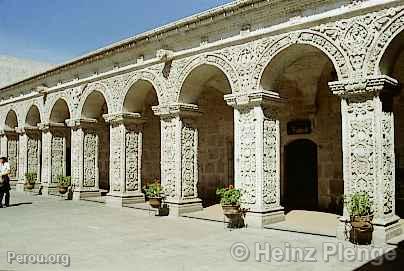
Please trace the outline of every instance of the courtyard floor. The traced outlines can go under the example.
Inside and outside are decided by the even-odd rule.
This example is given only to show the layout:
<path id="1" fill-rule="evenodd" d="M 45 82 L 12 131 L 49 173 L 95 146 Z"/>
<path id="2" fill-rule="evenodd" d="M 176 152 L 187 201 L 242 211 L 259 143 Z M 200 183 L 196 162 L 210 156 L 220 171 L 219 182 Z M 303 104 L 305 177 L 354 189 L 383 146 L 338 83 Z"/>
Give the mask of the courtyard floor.
<path id="1" fill-rule="evenodd" d="M 343 257 L 344 252 L 355 249 L 348 243 L 338 241 L 334 238 L 266 229 L 256 229 L 228 230 L 223 223 L 206 221 L 190 218 L 156 217 L 151 212 L 129 208 L 111 208 L 95 202 L 81 201 L 75 202 L 56 197 L 47 198 L 23 193 L 12 192 L 12 207 L 0 209 L 0 270 L 159 270 L 176 270 L 181 271 L 204 270 L 321 270 L 397 270 L 403 266 L 404 251 L 401 247 L 388 246 L 381 248 L 359 248 L 375 256 L 382 248 L 384 252 L 391 251 L 376 262 L 370 262 L 366 257 L 353 259 L 347 254 Z M 50 262 L 59 262 L 54 264 L 35 263 L 34 258 L 41 254 Z M 303 256 L 296 256 L 297 249 L 301 251 Z M 62 258 L 55 259 L 59 253 Z"/>

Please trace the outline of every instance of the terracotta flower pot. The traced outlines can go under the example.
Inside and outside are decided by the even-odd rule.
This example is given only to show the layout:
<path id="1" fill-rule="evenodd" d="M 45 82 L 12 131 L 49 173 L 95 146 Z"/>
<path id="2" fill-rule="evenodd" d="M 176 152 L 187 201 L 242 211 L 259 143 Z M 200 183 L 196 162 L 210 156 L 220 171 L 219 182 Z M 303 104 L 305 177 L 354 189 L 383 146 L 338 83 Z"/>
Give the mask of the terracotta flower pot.
<path id="1" fill-rule="evenodd" d="M 68 189 L 68 187 L 60 186 L 59 187 L 59 193 L 63 195 L 67 193 Z"/>
<path id="2" fill-rule="evenodd" d="M 34 189 L 35 185 L 34 183 L 26 183 L 26 187 L 29 191 L 30 190 Z"/>
<path id="3" fill-rule="evenodd" d="M 359 245 L 368 245 L 372 243 L 373 226 L 371 222 L 374 219 L 370 216 L 354 216 L 356 217 L 351 217 L 350 225 L 351 224 L 350 236 L 349 240 L 353 243 Z"/>
<path id="4" fill-rule="evenodd" d="M 241 210 L 239 205 L 222 205 L 223 212 L 225 216 L 229 219 L 230 222 L 228 226 L 230 228 L 240 228 L 244 227 L 244 219 L 243 219 Z"/>
<path id="5" fill-rule="evenodd" d="M 150 207 L 156 208 L 160 208 L 162 203 L 162 198 L 158 197 L 154 197 L 156 198 L 149 198 L 149 204 L 152 206 Z"/>

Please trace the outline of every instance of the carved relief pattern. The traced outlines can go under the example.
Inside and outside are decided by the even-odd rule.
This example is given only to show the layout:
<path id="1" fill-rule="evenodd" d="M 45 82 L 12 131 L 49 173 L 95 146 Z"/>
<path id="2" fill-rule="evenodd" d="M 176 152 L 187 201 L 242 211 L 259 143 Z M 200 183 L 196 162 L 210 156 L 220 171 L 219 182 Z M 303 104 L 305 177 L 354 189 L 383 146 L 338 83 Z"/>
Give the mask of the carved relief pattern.
<path id="1" fill-rule="evenodd" d="M 111 181 L 112 191 L 116 192 L 120 192 L 121 190 L 121 181 L 123 177 L 122 175 L 121 177 L 121 164 L 122 142 L 124 130 L 125 128 L 121 126 L 116 126 L 118 127 L 113 127 L 111 130 L 111 145 L 110 143 L 111 151 L 111 161 L 110 165 L 111 169 L 111 174 L 110 179 Z"/>
<path id="2" fill-rule="evenodd" d="M 95 132 L 91 131 L 86 131 L 84 135 L 84 158 L 83 163 L 84 161 L 84 187 L 94 187 L 96 183 L 96 179 L 97 157 L 97 136 Z"/>
<path id="3" fill-rule="evenodd" d="M 162 135 L 161 137 L 163 141 L 161 146 L 162 150 L 162 165 L 161 163 L 162 170 L 163 184 L 165 194 L 169 197 L 176 197 L 176 182 L 175 184 L 176 176 L 176 139 L 176 132 L 175 134 L 176 124 L 175 119 L 166 120 L 162 121 Z"/>
<path id="4" fill-rule="evenodd" d="M 404 13 L 397 14 L 402 11 L 404 7 L 394 7 L 380 12 L 380 14 L 374 22 L 374 28 L 379 32 L 379 36 L 373 44 L 369 53 L 367 66 L 368 70 L 368 75 L 372 75 L 377 72 L 378 67 L 376 65 L 378 64 L 378 60 L 384 55 L 384 51 L 387 46 L 392 38 L 403 29 L 404 25 Z"/>
<path id="5" fill-rule="evenodd" d="M 393 122 L 392 117 L 390 113 L 383 112 L 382 129 L 383 136 L 382 137 L 382 154 L 383 160 L 382 158 L 383 168 L 382 166 L 383 178 L 382 188 L 384 191 L 384 201 L 383 208 L 384 214 L 389 214 L 393 212 L 393 207 L 394 193 L 393 186 L 395 182 L 393 178 L 393 172 L 395 164 L 394 157 L 394 148 L 393 143 L 394 139 L 393 130 Z"/>
<path id="6" fill-rule="evenodd" d="M 139 133 L 136 131 L 130 130 L 126 132 L 126 150 L 125 148 L 126 156 L 125 166 L 126 168 L 126 191 L 138 191 L 139 189 L 139 151 Z"/>
<path id="7" fill-rule="evenodd" d="M 278 157 L 279 141 L 279 125 L 278 120 L 264 119 L 264 155 L 263 168 L 264 172 L 263 181 L 263 200 L 266 205 L 272 205 L 277 203 L 280 186 L 279 185 L 279 172 L 278 165 L 280 157 Z"/>
<path id="8" fill-rule="evenodd" d="M 194 197 L 196 196 L 196 177 L 197 175 L 195 171 L 196 153 L 197 152 L 196 147 L 196 129 L 192 127 L 192 124 L 184 120 L 183 122 L 182 133 L 181 145 L 182 147 L 181 151 L 182 155 L 182 194 L 183 198 Z"/>
<path id="9" fill-rule="evenodd" d="M 256 177 L 256 141 L 255 120 L 254 113 L 253 109 L 244 109 L 240 111 L 239 126 L 240 158 L 240 179 L 242 194 L 242 202 L 246 204 L 256 204 L 256 183 L 255 185 Z"/>
<path id="10" fill-rule="evenodd" d="M 375 145 L 376 147 L 375 136 L 373 133 L 374 129 L 373 111 L 375 110 L 373 100 L 369 100 L 367 101 L 351 102 L 348 106 L 348 119 L 350 131 L 348 137 L 349 135 L 351 178 L 351 182 L 345 185 L 350 185 L 349 189 L 349 193 L 361 192 L 366 191 L 373 200 L 374 198 L 374 182 L 376 178 L 375 173 L 376 166 L 375 165 Z"/>
<path id="11" fill-rule="evenodd" d="M 39 149 L 38 148 L 38 142 L 39 142 L 37 138 L 34 138 L 30 136 L 28 138 L 27 147 L 28 145 L 27 152 L 27 172 L 33 172 L 37 173 L 38 171 L 39 164 L 38 153 Z"/>
<path id="12" fill-rule="evenodd" d="M 10 168 L 10 177 L 11 179 L 15 179 L 17 177 L 18 157 L 18 142 L 17 137 L 13 136 L 11 136 L 7 138 L 7 155 L 9 160 Z"/>
<path id="13" fill-rule="evenodd" d="M 54 184 L 58 183 L 57 177 L 60 175 L 64 175 L 64 166 L 65 156 L 64 143 L 64 139 L 63 137 L 54 135 L 52 138 L 51 147 L 51 182 Z"/>

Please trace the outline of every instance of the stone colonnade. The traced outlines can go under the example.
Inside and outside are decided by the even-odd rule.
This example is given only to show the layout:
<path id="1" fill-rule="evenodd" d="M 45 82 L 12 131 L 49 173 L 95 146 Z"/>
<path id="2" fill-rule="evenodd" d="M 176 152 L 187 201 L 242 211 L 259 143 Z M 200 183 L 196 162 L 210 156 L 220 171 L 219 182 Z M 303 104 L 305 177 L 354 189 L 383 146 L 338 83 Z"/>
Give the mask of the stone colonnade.
<path id="1" fill-rule="evenodd" d="M 55 189 L 58 175 L 67 173 L 67 157 L 71 155 L 71 175 L 75 199 L 100 195 L 99 182 L 99 151 L 100 137 L 97 131 L 101 124 L 99 115 L 83 113 L 83 105 L 89 100 L 87 106 L 97 111 L 109 126 L 110 146 L 101 146 L 109 149 L 109 169 L 110 188 L 107 203 L 116 206 L 144 201 L 142 190 L 142 156 L 147 151 L 144 147 L 144 124 L 148 121 L 142 114 L 146 95 L 151 88 L 155 90 L 158 105 L 153 107 L 154 114 L 160 117 L 161 156 L 160 161 L 161 180 L 173 215 L 200 210 L 202 205 L 198 195 L 198 147 L 199 137 L 197 121 L 203 119 L 203 110 L 190 98 L 212 88 L 225 93 L 225 102 L 234 108 L 234 183 L 243 192 L 242 205 L 248 210 L 247 221 L 251 226 L 260 226 L 285 219 L 281 202 L 281 126 L 281 112 L 288 109 L 288 97 L 280 97 L 277 84 L 287 65 L 293 67 L 286 81 L 294 77 L 297 87 L 302 87 L 301 95 L 311 95 L 316 102 L 319 75 L 308 74 L 314 86 L 298 86 L 303 76 L 293 63 L 304 56 L 314 59 L 322 58 L 331 65 L 329 84 L 332 94 L 340 96 L 341 102 L 343 168 L 344 194 L 348 196 L 357 191 L 367 191 L 374 202 L 375 240 L 383 242 L 401 233 L 395 210 L 395 151 L 393 97 L 398 91 L 397 85 L 403 69 L 394 71 L 404 38 L 404 6 L 377 4 L 373 7 L 366 6 L 370 1 L 356 1 L 352 6 L 334 10 L 341 15 L 329 22 L 312 18 L 313 22 L 300 24 L 300 19 L 291 20 L 293 28 L 265 29 L 255 32 L 263 26 L 261 21 L 262 9 L 258 8 L 261 15 L 251 16 L 252 24 L 243 27 L 243 31 L 228 39 L 221 38 L 211 45 L 209 37 L 203 42 L 176 38 L 182 30 L 169 32 L 167 43 L 172 42 L 173 49 L 159 49 L 150 53 L 162 44 L 144 48 L 133 43 L 123 50 L 108 49 L 108 61 L 102 62 L 104 50 L 96 53 L 91 61 L 68 63 L 74 67 L 75 78 L 61 69 L 57 76 L 53 72 L 29 81 L 31 85 L 23 81 L 0 92 L 0 154 L 10 158 L 13 179 L 17 180 L 17 189 L 23 189 L 25 172 L 38 171 L 45 195 Z M 34 99 L 41 115 L 41 123 L 35 127 L 27 126 L 25 108 Z M 337 231 L 342 239 L 344 221 L 348 215 L 346 208 Z M 53 109 L 57 99 L 65 100 L 67 109 Z M 126 108 L 123 104 L 131 86 L 135 93 Z M 50 111 L 55 111 L 55 117 L 63 114 L 64 119 L 57 123 L 51 122 Z M 217 70 L 224 75 L 230 89 L 223 89 Z M 127 55 L 140 56 L 126 66 Z M 242 13 L 231 11 L 225 16 L 237 16 Z M 239 22 L 219 28 L 238 27 Z M 245 12 L 254 12 L 255 6 L 251 5 Z M 241 1 L 236 8 L 245 9 Z M 147 38 L 148 45 L 156 40 Z M 188 24 L 186 31 L 194 31 Z M 182 96 L 183 84 L 187 92 Z M 108 110 L 103 111 L 104 102 Z M 214 21 L 214 15 L 208 19 Z"/>

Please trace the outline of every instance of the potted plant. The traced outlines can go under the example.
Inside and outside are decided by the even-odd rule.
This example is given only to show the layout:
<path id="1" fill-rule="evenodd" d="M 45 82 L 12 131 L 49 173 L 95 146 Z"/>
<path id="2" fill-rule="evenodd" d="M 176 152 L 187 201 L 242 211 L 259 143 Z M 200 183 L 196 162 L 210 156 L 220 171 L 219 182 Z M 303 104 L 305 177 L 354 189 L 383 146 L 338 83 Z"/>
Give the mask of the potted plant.
<path id="1" fill-rule="evenodd" d="M 59 193 L 63 195 L 67 193 L 68 189 L 68 188 L 71 184 L 71 178 L 70 176 L 66 176 L 60 175 L 57 177 L 58 183 L 58 185 Z"/>
<path id="2" fill-rule="evenodd" d="M 360 245 L 366 245 L 371 244 L 372 240 L 373 228 L 372 221 L 373 219 L 372 202 L 367 192 L 358 192 L 348 197 L 347 197 L 345 201 L 350 218 L 349 225 L 350 223 L 349 238 L 350 242 Z"/>
<path id="3" fill-rule="evenodd" d="M 230 220 L 229 227 L 240 227 L 244 226 L 244 222 L 242 218 L 243 212 L 240 207 L 241 192 L 239 189 L 235 189 L 232 185 L 227 188 L 218 188 L 216 193 L 220 198 L 220 203 L 222 207 L 224 215 Z"/>
<path id="4" fill-rule="evenodd" d="M 157 181 L 154 182 L 149 184 L 144 187 L 144 191 L 146 195 L 146 196 L 149 200 L 149 204 L 154 208 L 160 208 L 162 203 L 163 195 L 163 191 L 161 186 L 159 182 Z"/>
<path id="5" fill-rule="evenodd" d="M 36 181 L 37 181 L 37 173 L 33 172 L 29 172 L 25 174 L 26 183 L 26 187 L 29 191 L 30 190 L 34 189 Z"/>

